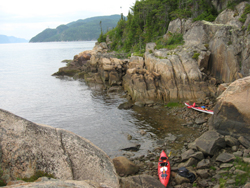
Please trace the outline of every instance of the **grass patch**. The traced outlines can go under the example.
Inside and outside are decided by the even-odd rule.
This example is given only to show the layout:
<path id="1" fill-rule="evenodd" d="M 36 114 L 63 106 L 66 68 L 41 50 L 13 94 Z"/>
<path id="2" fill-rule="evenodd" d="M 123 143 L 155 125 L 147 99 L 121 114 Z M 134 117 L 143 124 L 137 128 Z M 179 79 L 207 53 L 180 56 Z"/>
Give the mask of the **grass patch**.
<path id="1" fill-rule="evenodd" d="M 33 182 L 37 180 L 38 178 L 43 177 L 54 178 L 56 177 L 52 174 L 46 172 L 40 171 L 36 171 L 34 175 L 29 178 L 23 178 L 22 180 L 26 182 Z"/>
<path id="2" fill-rule="evenodd" d="M 250 179 L 249 175 L 250 173 L 250 164 L 243 161 L 242 158 L 239 157 L 235 157 L 237 158 L 232 163 L 236 169 L 242 170 L 243 171 L 247 173 L 243 174 L 236 174 L 235 181 L 235 182 L 234 186 L 239 187 L 246 184 Z M 226 182 L 228 178 L 229 179 L 233 177 L 232 176 L 233 174 L 229 172 L 230 170 L 230 168 L 226 168 L 225 170 L 229 171 L 221 176 L 223 177 L 219 179 L 220 187 L 220 188 L 224 188 L 227 187 Z M 209 168 L 212 169 L 212 167 Z M 227 179 L 226 178 L 224 177 L 227 177 Z"/>
<path id="3" fill-rule="evenodd" d="M 234 164 L 237 170 L 238 169 L 247 172 L 244 174 L 236 174 L 236 176 L 235 181 L 236 181 L 235 185 L 238 186 L 244 185 L 248 180 L 250 172 L 250 165 L 249 163 L 245 163 L 241 158 L 237 157 L 236 158 L 236 159 L 234 163 Z"/>
<path id="4" fill-rule="evenodd" d="M 173 108 L 178 107 L 184 107 L 185 105 L 181 103 L 177 102 L 170 102 L 168 103 L 163 107 Z"/>

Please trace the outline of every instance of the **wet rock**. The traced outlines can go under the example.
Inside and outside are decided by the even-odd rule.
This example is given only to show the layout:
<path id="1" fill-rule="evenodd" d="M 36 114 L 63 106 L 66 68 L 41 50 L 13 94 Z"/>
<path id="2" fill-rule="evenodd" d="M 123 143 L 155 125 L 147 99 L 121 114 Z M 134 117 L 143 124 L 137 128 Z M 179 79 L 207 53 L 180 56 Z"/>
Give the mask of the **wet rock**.
<path id="1" fill-rule="evenodd" d="M 250 148 L 250 141 L 243 136 L 240 136 L 238 139 L 239 141 L 244 147 L 249 148 Z"/>
<path id="2" fill-rule="evenodd" d="M 194 143 L 197 148 L 205 154 L 210 155 L 214 155 L 216 151 L 217 151 L 221 148 L 224 148 L 226 145 L 225 139 L 217 132 L 212 130 L 213 131 L 208 131 L 206 132 L 198 138 L 196 139 Z"/>
<path id="3" fill-rule="evenodd" d="M 211 163 L 209 159 L 204 159 L 200 161 L 197 165 L 197 169 L 204 169 L 210 167 L 210 165 Z"/>
<path id="4" fill-rule="evenodd" d="M 142 130 L 140 130 L 139 133 L 143 136 L 147 134 L 146 131 Z"/>
<path id="5" fill-rule="evenodd" d="M 222 153 L 216 158 L 216 162 L 217 161 L 225 163 L 232 161 L 236 159 L 234 155 L 229 153 Z"/>
<path id="6" fill-rule="evenodd" d="M 176 136 L 170 133 L 169 132 L 165 138 L 167 141 L 174 141 L 178 138 Z"/>
<path id="7" fill-rule="evenodd" d="M 125 178 L 121 178 L 120 181 L 120 187 L 123 188 L 153 188 L 155 187 L 160 188 L 164 188 L 164 185 L 157 179 L 151 176 L 147 175 L 137 175 L 135 176 L 130 176 Z"/>
<path id="8" fill-rule="evenodd" d="M 137 165 L 136 165 L 125 157 L 121 156 L 119 157 L 117 157 L 113 159 L 113 161 L 117 174 L 122 177 L 123 176 L 133 175 L 133 174 L 137 173 L 139 169 Z"/>
<path id="9" fill-rule="evenodd" d="M 133 106 L 133 104 L 129 102 L 125 102 L 125 103 L 120 104 L 118 108 L 119 109 L 126 109 L 124 110 L 131 109 Z"/>
<path id="10" fill-rule="evenodd" d="M 133 146 L 127 147 L 120 150 L 129 151 L 138 151 L 140 149 L 141 145 L 139 144 L 133 144 Z"/>

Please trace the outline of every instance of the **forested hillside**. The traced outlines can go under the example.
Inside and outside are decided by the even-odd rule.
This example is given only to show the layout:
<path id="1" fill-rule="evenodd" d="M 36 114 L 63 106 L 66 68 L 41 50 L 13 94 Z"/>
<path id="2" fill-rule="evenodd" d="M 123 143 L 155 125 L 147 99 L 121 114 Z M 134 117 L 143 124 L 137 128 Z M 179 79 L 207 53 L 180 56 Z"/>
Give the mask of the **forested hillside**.
<path id="1" fill-rule="evenodd" d="M 166 32 L 168 28 L 170 21 L 180 17 L 180 19 L 187 18 L 191 18 L 195 21 L 199 20 L 214 21 L 218 13 L 217 9 L 213 6 L 212 0 L 142 0 L 140 1 L 136 1 L 134 5 L 128 15 L 127 19 L 121 18 L 117 25 L 117 27 L 111 30 L 106 33 L 102 33 L 97 41 L 101 42 L 105 41 L 107 34 L 112 42 L 110 45 L 111 50 L 121 50 L 127 52 L 138 52 L 138 51 L 142 52 L 145 48 L 145 44 L 149 42 L 156 41 L 164 43 L 161 38 Z M 222 2 L 224 3 L 226 2 L 228 7 L 232 8 L 243 0 L 230 0 Z M 221 1 L 218 0 L 217 3 Z M 182 36 L 178 36 L 179 38 Z"/>
<path id="2" fill-rule="evenodd" d="M 114 28 L 121 17 L 120 15 L 113 15 L 109 16 L 104 16 L 88 18 L 83 20 L 82 19 L 77 21 L 72 22 L 65 25 L 61 25 L 59 26 L 55 29 L 49 29 L 51 28 L 46 29 L 31 39 L 30 42 L 40 42 L 61 41 L 85 41 L 96 40 L 99 36 L 101 31 L 100 26 L 106 31 L 111 29 Z"/>

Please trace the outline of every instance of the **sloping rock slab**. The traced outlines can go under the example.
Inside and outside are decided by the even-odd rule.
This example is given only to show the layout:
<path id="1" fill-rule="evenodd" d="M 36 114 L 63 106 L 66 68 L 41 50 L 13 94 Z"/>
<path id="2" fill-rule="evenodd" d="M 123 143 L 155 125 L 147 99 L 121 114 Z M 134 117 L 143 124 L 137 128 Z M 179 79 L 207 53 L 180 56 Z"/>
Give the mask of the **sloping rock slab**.
<path id="1" fill-rule="evenodd" d="M 132 176 L 125 178 L 121 178 L 120 183 L 120 187 L 123 188 L 156 188 L 162 188 L 166 187 L 162 184 L 161 184 L 159 180 L 154 178 L 154 177 L 147 175 L 135 175 L 137 176 Z"/>
<path id="2" fill-rule="evenodd" d="M 212 130 L 213 131 L 208 131 L 206 132 L 198 138 L 196 139 L 194 143 L 196 147 L 206 155 L 214 155 L 217 150 L 226 146 L 226 143 L 224 138 L 217 132 Z"/>
<path id="3" fill-rule="evenodd" d="M 232 154 L 226 153 L 222 153 L 216 158 L 216 162 L 217 161 L 225 163 L 232 161 L 236 159 L 234 155 Z"/>
<path id="4" fill-rule="evenodd" d="M 250 112 L 249 108 L 250 104 L 250 76 L 237 80 L 231 84 L 229 86 L 220 96 L 216 105 L 214 108 L 214 114 L 209 120 L 209 125 L 215 129 L 221 134 L 226 135 L 233 135 L 237 137 L 241 136 L 250 137 Z"/>
<path id="5" fill-rule="evenodd" d="M 3 176 L 7 182 L 19 178 L 29 177 L 33 175 L 35 171 L 40 170 L 48 173 L 52 173 L 56 178 L 72 180 L 94 180 L 100 183 L 104 183 L 112 187 L 119 187 L 118 177 L 113 164 L 111 160 L 104 152 L 89 141 L 71 132 L 62 129 L 54 128 L 50 126 L 36 124 L 6 111 L 0 109 L 0 155 L 2 163 Z"/>

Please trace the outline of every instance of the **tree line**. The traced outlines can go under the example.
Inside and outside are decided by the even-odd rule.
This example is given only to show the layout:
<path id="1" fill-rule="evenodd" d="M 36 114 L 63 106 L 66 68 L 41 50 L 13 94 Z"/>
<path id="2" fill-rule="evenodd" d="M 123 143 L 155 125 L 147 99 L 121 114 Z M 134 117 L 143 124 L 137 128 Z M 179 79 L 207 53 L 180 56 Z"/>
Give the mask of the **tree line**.
<path id="1" fill-rule="evenodd" d="M 135 4 L 131 8 L 126 19 L 122 14 L 116 27 L 108 31 L 104 34 L 102 30 L 97 42 L 105 42 L 107 35 L 112 42 L 109 46 L 111 50 L 117 51 L 132 52 L 144 52 L 146 43 L 156 41 L 165 34 L 168 28 L 169 22 L 177 18 L 182 19 L 191 18 L 195 21 L 199 20 L 214 21 L 218 14 L 217 10 L 213 5 L 211 0 L 140 0 L 136 0 Z M 230 3 L 231 6 L 242 1 L 243 0 L 232 0 Z"/>

